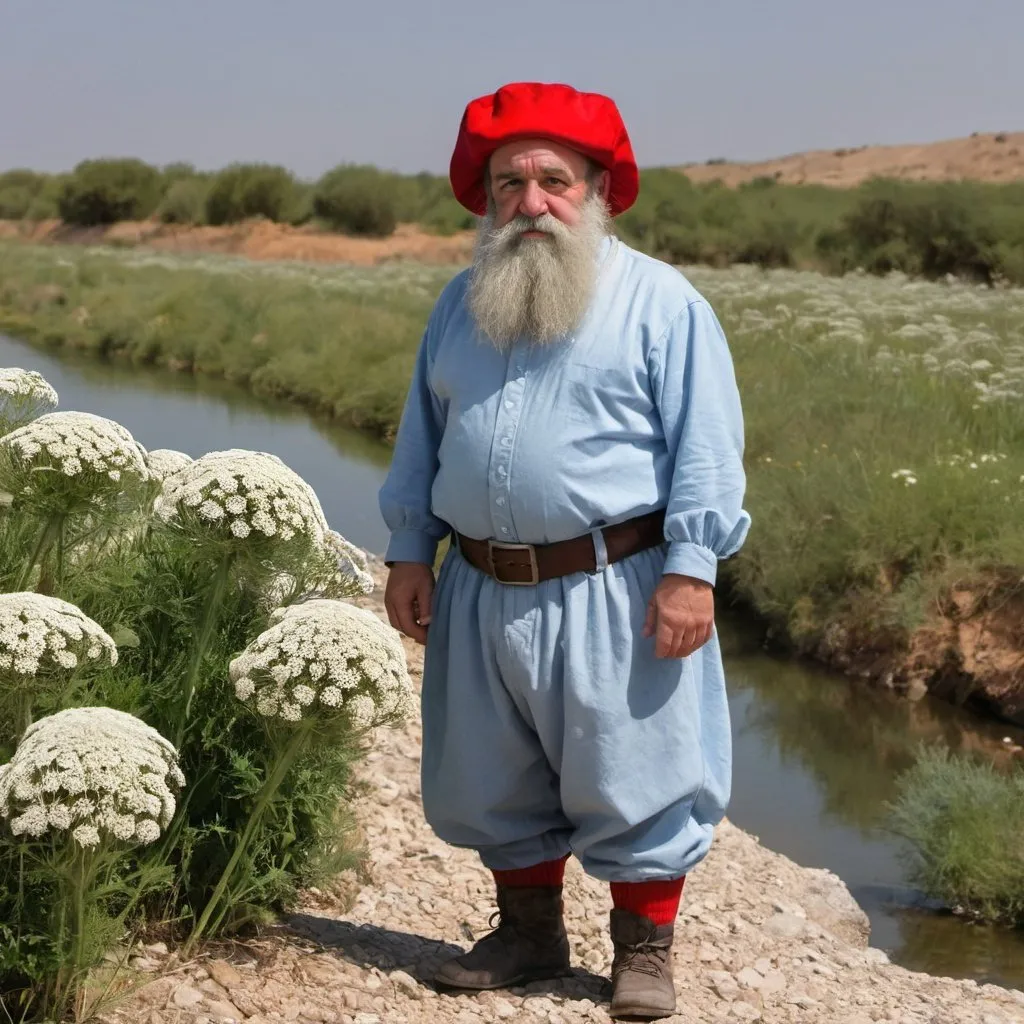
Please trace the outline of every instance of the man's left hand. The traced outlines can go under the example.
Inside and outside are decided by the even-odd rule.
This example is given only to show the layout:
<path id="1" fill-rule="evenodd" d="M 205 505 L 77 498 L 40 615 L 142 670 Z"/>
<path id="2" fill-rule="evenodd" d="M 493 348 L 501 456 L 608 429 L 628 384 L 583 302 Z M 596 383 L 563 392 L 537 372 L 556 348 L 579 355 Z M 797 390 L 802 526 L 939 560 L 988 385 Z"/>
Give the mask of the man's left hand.
<path id="1" fill-rule="evenodd" d="M 714 588 L 705 581 L 677 574 L 664 574 L 649 604 L 643 630 L 644 638 L 656 637 L 656 656 L 660 658 L 681 658 L 689 656 L 709 640 L 714 628 Z"/>

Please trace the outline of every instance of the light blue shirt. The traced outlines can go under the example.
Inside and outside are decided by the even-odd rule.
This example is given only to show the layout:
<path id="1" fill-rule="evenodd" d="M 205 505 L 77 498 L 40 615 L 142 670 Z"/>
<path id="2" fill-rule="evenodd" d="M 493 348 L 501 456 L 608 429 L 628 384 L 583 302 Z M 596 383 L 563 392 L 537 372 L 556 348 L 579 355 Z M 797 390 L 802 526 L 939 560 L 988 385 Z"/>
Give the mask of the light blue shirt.
<path id="1" fill-rule="evenodd" d="M 448 283 L 431 313 L 419 351 L 389 473 L 379 495 L 381 512 L 391 533 L 385 560 L 433 563 L 438 543 L 453 529 L 472 538 L 525 543 L 547 543 L 575 537 L 662 507 L 666 508 L 665 537 L 669 544 L 664 571 L 715 582 L 718 561 L 737 552 L 746 537 L 751 517 L 741 508 L 745 487 L 742 413 L 731 356 L 721 327 L 709 304 L 677 270 L 608 237 L 602 242 L 595 296 L 582 323 L 570 338 L 541 346 L 524 338 L 502 354 L 478 331 L 465 303 L 468 269 Z"/>

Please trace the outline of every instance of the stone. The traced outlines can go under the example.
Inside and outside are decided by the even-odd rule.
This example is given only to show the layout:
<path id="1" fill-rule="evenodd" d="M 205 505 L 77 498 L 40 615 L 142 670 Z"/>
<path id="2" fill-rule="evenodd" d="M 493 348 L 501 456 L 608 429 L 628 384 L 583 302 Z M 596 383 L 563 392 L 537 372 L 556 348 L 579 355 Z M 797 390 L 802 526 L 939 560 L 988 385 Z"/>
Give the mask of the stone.
<path id="1" fill-rule="evenodd" d="M 210 977 L 225 989 L 243 984 L 243 976 L 235 967 L 223 960 L 214 960 L 205 965 Z"/>
<path id="2" fill-rule="evenodd" d="M 154 973 L 161 969 L 162 965 L 160 961 L 152 958 L 138 956 L 130 959 L 129 964 L 132 968 L 142 973 Z"/>
<path id="3" fill-rule="evenodd" d="M 766 921 L 763 926 L 764 933 L 771 937 L 779 939 L 796 939 L 802 936 L 806 928 L 806 921 L 795 915 L 787 912 L 778 912 Z"/>
<path id="4" fill-rule="evenodd" d="M 410 997 L 418 999 L 421 995 L 422 987 L 420 983 L 406 972 L 400 970 L 392 972 L 389 976 L 391 981 L 395 984 L 397 991 Z"/>
<path id="5" fill-rule="evenodd" d="M 759 990 L 762 996 L 774 995 L 787 989 L 787 981 L 784 973 L 778 970 L 772 969 L 767 972 L 763 977 Z"/>
<path id="6" fill-rule="evenodd" d="M 234 1021 L 241 1021 L 244 1017 L 240 1010 L 232 1003 L 226 1000 L 208 1000 L 206 1005 L 210 1014 L 215 1020 Z"/>
<path id="7" fill-rule="evenodd" d="M 163 942 L 156 942 L 142 947 L 145 953 L 151 956 L 158 957 L 166 957 L 169 952 L 167 945 Z"/>
<path id="8" fill-rule="evenodd" d="M 745 967 L 735 975 L 735 979 L 739 985 L 743 988 L 759 990 L 764 982 L 763 976 L 757 971 L 749 967 Z"/>
<path id="9" fill-rule="evenodd" d="M 188 1009 L 196 1006 L 204 1001 L 204 996 L 201 992 L 189 985 L 185 984 L 179 984 L 172 993 L 171 1000 L 175 1006 L 184 1009 Z"/>
<path id="10" fill-rule="evenodd" d="M 761 1011 L 752 1005 L 743 1001 L 738 1001 L 733 1003 L 730 1009 L 730 1014 L 738 1019 L 746 1021 L 756 1021 L 761 1020 L 762 1016 Z"/>
<path id="11" fill-rule="evenodd" d="M 739 994 L 739 986 L 735 978 L 727 972 L 723 971 L 708 971 L 708 977 L 714 989 L 720 998 L 729 1001 L 736 999 Z"/>
<path id="12" fill-rule="evenodd" d="M 519 1011 L 507 1000 L 499 997 L 494 1000 L 493 1006 L 493 1010 L 496 1016 L 501 1019 L 508 1019 L 516 1016 Z"/>

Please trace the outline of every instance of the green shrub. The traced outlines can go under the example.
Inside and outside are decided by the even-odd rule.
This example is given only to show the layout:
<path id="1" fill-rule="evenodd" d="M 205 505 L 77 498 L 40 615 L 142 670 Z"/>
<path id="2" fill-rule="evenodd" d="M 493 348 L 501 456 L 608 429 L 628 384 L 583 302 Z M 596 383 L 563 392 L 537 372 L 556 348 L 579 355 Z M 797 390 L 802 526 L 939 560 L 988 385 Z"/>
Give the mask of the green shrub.
<path id="1" fill-rule="evenodd" d="M 52 389 L 39 375 L 7 369 L 6 385 L 27 398 L 8 422 L 24 424 L 0 443 L 0 486 L 15 496 L 0 509 L 0 622 L 28 622 L 45 644 L 25 650 L 20 634 L 6 630 L 0 642 L 0 770 L 0 1004 L 34 1020 L 88 1019 L 102 1008 L 88 1002 L 88 976 L 124 937 L 148 923 L 184 940 L 185 956 L 203 938 L 267 919 L 294 899 L 297 889 L 355 861 L 347 832 L 350 765 L 368 727 L 398 720 L 410 705 L 402 643 L 384 622 L 344 601 L 371 586 L 364 556 L 327 527 L 312 489 L 272 455 L 235 451 L 193 460 L 174 451 L 145 452 L 118 424 L 70 412 L 24 421 L 56 400 Z M 330 663 L 340 643 L 350 650 L 347 660 Z M 52 742 L 61 745 L 62 760 L 53 765 Z M 288 683 L 278 674 L 288 659 Z"/>
<path id="2" fill-rule="evenodd" d="M 210 186 L 208 181 L 199 177 L 182 177 L 170 185 L 156 211 L 157 218 L 163 223 L 178 224 L 204 224 L 206 205 Z"/>
<path id="3" fill-rule="evenodd" d="M 155 168 L 137 159 L 104 159 L 85 161 L 79 164 L 65 182 L 58 203 L 61 218 L 67 223 L 84 226 L 109 224 L 125 220 L 141 220 L 151 216 L 159 201 L 161 190 L 160 174 Z"/>
<path id="4" fill-rule="evenodd" d="M 344 165 L 327 172 L 317 184 L 313 197 L 313 208 L 316 216 L 333 228 L 354 235 L 384 237 L 391 234 L 397 226 L 399 206 L 394 177 L 369 166 Z"/>
<path id="5" fill-rule="evenodd" d="M 892 828 L 909 841 L 915 852 L 914 870 L 917 882 L 928 895 L 944 900 L 953 907 L 988 920 L 1024 925 L 1024 772 L 1020 767 L 1004 775 L 991 766 L 937 749 L 923 752 L 915 766 L 899 777 L 899 796 L 892 810 Z"/>
<path id="6" fill-rule="evenodd" d="M 25 169 L 16 169 L 0 174 L 0 219 L 19 220 L 26 217 L 36 201 L 46 189 L 51 176 Z M 35 216 L 31 219 L 44 219 Z"/>
<path id="7" fill-rule="evenodd" d="M 289 211 L 293 209 L 296 185 L 293 175 L 284 167 L 265 164 L 234 164 L 217 174 L 212 181 L 206 201 L 206 220 L 213 225 L 237 223 L 250 218 L 261 217 L 280 222 L 286 221 Z"/>

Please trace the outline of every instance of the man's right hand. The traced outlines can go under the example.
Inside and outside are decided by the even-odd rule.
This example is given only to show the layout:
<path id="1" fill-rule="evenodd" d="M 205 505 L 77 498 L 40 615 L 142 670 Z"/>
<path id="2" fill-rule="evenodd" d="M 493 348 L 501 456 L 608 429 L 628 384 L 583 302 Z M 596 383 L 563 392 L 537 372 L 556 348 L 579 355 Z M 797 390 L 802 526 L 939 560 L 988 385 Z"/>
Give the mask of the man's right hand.
<path id="1" fill-rule="evenodd" d="M 385 590 L 385 605 L 391 625 L 420 644 L 426 644 L 428 626 L 431 620 L 432 597 L 435 584 L 432 566 L 417 562 L 394 562 L 390 569 Z"/>

